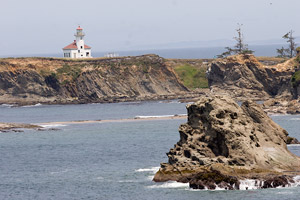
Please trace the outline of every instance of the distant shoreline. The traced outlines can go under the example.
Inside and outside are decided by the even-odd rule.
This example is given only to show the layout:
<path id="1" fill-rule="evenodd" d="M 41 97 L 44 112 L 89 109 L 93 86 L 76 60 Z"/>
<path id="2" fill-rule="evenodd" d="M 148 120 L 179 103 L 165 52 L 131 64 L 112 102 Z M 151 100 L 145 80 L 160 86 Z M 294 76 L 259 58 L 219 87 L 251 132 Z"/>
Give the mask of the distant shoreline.
<path id="1" fill-rule="evenodd" d="M 164 116 L 150 117 L 152 116 L 145 118 L 136 117 L 134 118 L 114 119 L 96 120 L 87 120 L 69 121 L 55 122 L 37 123 L 32 123 L 34 124 L 42 127 L 46 125 L 57 125 L 61 124 L 62 125 L 79 124 L 98 123 L 106 123 L 125 122 L 130 122 L 147 121 L 151 121 L 166 120 L 179 119 L 183 119 L 187 118 L 187 115 L 175 115 L 171 116 Z"/>
<path id="2" fill-rule="evenodd" d="M 150 121 L 168 120 L 179 119 L 186 119 L 188 115 L 184 114 L 179 114 L 181 115 L 163 116 L 156 116 L 128 118 L 122 119 L 114 119 L 94 120 L 87 120 L 69 121 L 53 122 L 33 123 L 29 124 L 19 123 L 0 123 L 0 132 L 11 132 L 9 131 L 18 132 L 23 132 L 17 129 L 27 129 L 44 130 L 51 129 L 60 125 L 64 126 L 65 125 L 80 124 L 101 123 L 112 123 L 129 122 Z"/>

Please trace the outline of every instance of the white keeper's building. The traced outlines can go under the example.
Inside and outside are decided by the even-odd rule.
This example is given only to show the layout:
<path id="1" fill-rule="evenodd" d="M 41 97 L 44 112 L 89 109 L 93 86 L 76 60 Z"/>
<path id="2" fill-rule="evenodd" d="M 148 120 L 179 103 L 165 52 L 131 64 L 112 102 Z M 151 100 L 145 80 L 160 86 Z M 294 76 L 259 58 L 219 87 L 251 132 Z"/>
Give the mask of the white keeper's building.
<path id="1" fill-rule="evenodd" d="M 84 44 L 84 37 L 85 35 L 82 28 L 79 25 L 78 28 L 76 30 L 76 34 L 74 35 L 76 38 L 76 40 L 67 46 L 63 48 L 63 54 L 65 58 L 92 58 L 91 53 L 91 47 L 87 45 Z"/>

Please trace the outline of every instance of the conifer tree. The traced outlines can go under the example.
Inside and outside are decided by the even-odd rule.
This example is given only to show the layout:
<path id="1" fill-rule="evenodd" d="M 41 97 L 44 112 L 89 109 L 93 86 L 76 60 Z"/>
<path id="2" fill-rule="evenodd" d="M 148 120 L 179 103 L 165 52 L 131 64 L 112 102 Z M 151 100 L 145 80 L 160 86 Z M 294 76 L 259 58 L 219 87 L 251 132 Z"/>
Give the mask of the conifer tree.
<path id="1" fill-rule="evenodd" d="M 285 48 L 283 47 L 279 49 L 277 49 L 278 57 L 286 57 L 291 58 L 295 56 L 296 56 L 297 53 L 296 48 L 297 46 L 295 42 L 295 37 L 293 37 L 293 35 L 294 31 L 292 29 L 291 31 L 287 33 L 283 36 L 282 35 L 283 40 L 284 38 L 288 44 L 288 48 Z"/>
<path id="2" fill-rule="evenodd" d="M 226 57 L 233 54 L 251 54 L 255 51 L 248 49 L 248 45 L 244 43 L 244 39 L 241 27 L 242 27 L 242 24 L 238 24 L 238 28 L 236 30 L 237 34 L 238 35 L 233 38 L 236 42 L 236 43 L 234 47 L 235 48 L 225 47 L 225 49 L 228 50 L 222 53 L 223 54 L 216 56 L 220 58 Z"/>

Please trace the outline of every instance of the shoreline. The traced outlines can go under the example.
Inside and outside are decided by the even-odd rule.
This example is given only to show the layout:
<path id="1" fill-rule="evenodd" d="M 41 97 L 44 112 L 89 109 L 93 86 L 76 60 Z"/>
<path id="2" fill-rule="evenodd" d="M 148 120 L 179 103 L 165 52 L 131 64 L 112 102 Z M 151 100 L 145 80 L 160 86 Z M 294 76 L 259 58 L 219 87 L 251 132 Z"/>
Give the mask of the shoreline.
<path id="1" fill-rule="evenodd" d="M 43 125 L 56 125 L 60 124 L 63 125 L 76 124 L 80 124 L 99 123 L 113 123 L 126 122 L 130 122 L 149 121 L 156 121 L 163 120 L 182 119 L 186 119 L 187 117 L 187 115 L 175 115 L 173 116 L 165 116 L 155 117 L 139 118 L 137 117 L 133 118 L 115 119 L 94 120 L 85 120 L 71 121 L 53 122 L 38 123 L 34 123 L 32 124 L 37 125 L 43 127 Z"/>
<path id="2" fill-rule="evenodd" d="M 174 115 L 172 116 L 163 116 L 155 117 L 150 116 L 146 118 L 140 117 L 131 118 L 119 119 L 114 119 L 94 120 L 85 120 L 71 121 L 51 122 L 33 123 L 29 124 L 19 123 L 4 123 L 0 122 L 0 132 L 8 132 L 10 131 L 19 132 L 21 131 L 15 129 L 32 129 L 41 130 L 46 128 L 49 126 L 54 125 L 62 125 L 81 124 L 102 123 L 114 123 L 129 122 L 150 121 L 168 120 L 179 119 L 186 119 L 188 115 Z"/>
<path id="3" fill-rule="evenodd" d="M 47 105 L 73 105 L 82 104 L 101 103 L 99 104 L 106 103 L 122 103 L 122 102 L 126 103 L 142 101 L 162 101 L 167 100 L 165 101 L 177 100 L 181 101 L 192 100 L 199 98 L 204 95 L 209 95 L 208 89 L 199 89 L 196 91 L 182 92 L 171 94 L 157 94 L 146 96 L 127 97 L 113 96 L 96 99 L 95 100 L 89 99 L 75 99 L 77 98 L 71 99 L 72 98 L 64 99 L 42 99 L 36 100 L 38 99 L 32 99 L 10 98 L 0 99 L 0 105 L 11 105 L 12 107 L 33 106 L 38 104 Z"/>

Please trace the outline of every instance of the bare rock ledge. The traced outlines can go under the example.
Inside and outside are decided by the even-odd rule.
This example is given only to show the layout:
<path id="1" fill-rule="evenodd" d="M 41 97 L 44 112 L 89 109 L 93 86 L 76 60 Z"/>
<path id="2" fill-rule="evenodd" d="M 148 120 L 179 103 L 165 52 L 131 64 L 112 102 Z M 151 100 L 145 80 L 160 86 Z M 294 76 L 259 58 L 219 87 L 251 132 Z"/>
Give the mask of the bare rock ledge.
<path id="1" fill-rule="evenodd" d="M 240 189 L 240 181 L 247 179 L 252 179 L 257 180 L 258 188 L 266 188 L 282 186 L 284 187 L 293 182 L 293 177 L 300 174 L 300 158 L 289 151 L 286 144 L 288 136 L 288 132 L 271 120 L 259 105 L 252 101 L 245 101 L 240 107 L 235 101 L 228 97 L 224 96 L 215 96 L 213 97 L 203 97 L 197 102 L 187 106 L 188 116 L 188 122 L 179 126 L 180 139 L 167 154 L 168 158 L 168 163 L 162 163 L 160 168 L 153 180 L 157 182 L 174 181 L 189 183 L 190 187 L 196 189 L 215 189 L 216 187 L 228 189 Z"/>

